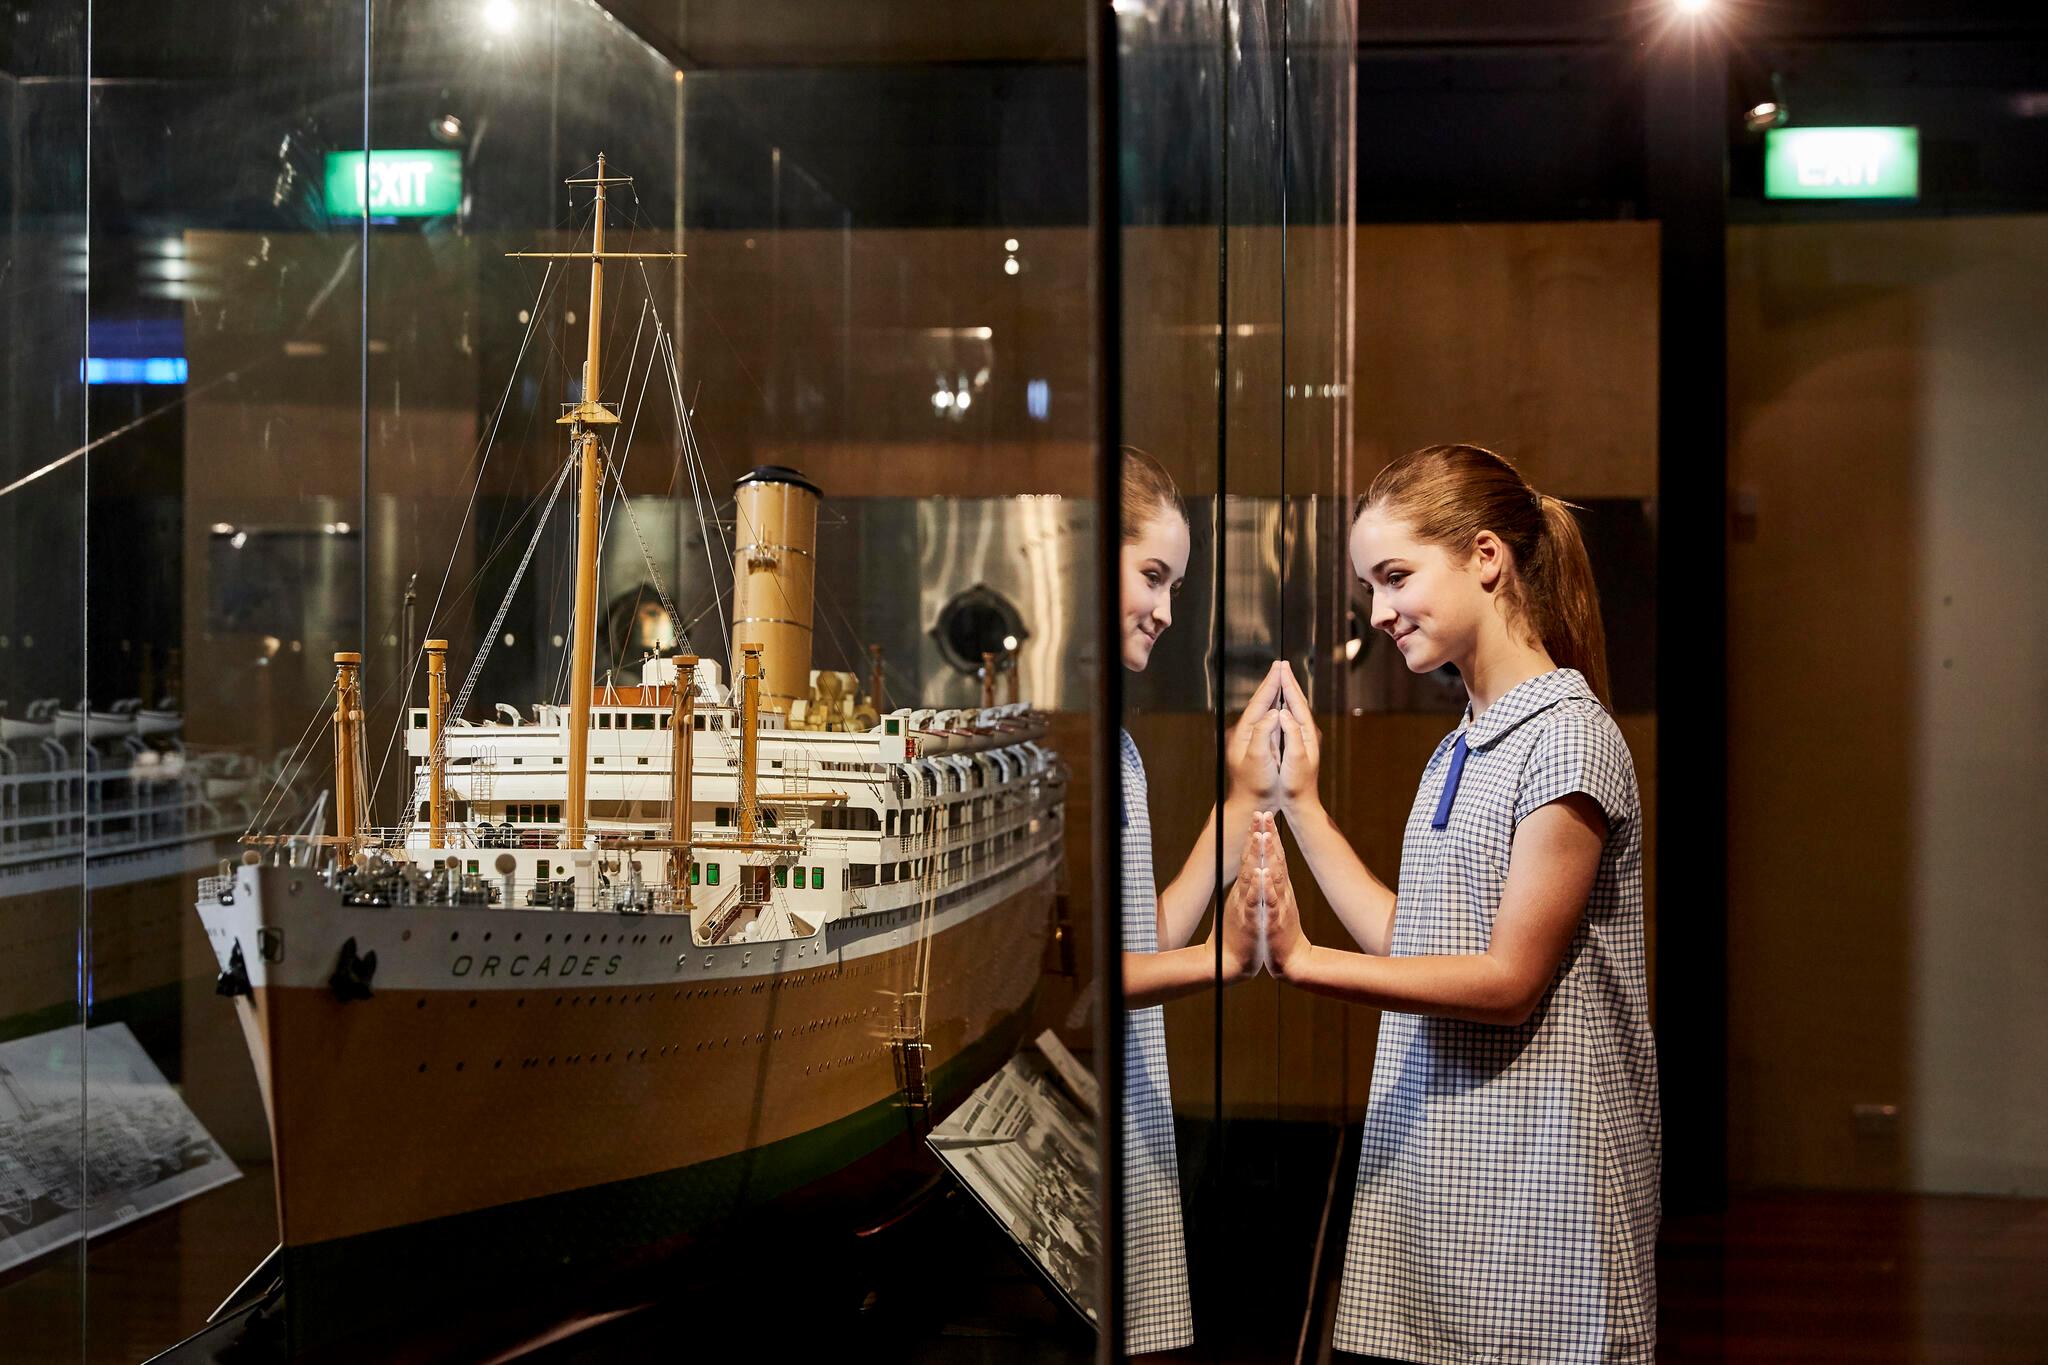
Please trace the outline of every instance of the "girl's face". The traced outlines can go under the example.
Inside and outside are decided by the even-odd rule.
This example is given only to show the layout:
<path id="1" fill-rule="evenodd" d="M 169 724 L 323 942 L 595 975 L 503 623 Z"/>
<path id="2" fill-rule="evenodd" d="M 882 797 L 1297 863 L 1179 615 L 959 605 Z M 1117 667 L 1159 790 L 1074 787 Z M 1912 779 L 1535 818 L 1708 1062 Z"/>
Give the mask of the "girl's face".
<path id="1" fill-rule="evenodd" d="M 1425 673 L 1472 657 L 1484 627 L 1495 612 L 1492 588 L 1499 583 L 1504 548 L 1492 532 L 1481 532 L 1471 556 L 1460 562 L 1440 546 L 1420 541 L 1409 524 L 1372 507 L 1353 524 L 1349 545 L 1354 572 L 1371 593 L 1371 626 L 1390 635 L 1411 673 Z"/>
<path id="2" fill-rule="evenodd" d="M 1172 599 L 1180 593 L 1190 552 L 1190 534 L 1186 523 L 1176 509 L 1162 507 L 1146 524 L 1138 538 L 1121 546 L 1120 605 L 1122 663 L 1127 670 L 1140 673 L 1147 667 L 1156 639 L 1172 623 Z"/>

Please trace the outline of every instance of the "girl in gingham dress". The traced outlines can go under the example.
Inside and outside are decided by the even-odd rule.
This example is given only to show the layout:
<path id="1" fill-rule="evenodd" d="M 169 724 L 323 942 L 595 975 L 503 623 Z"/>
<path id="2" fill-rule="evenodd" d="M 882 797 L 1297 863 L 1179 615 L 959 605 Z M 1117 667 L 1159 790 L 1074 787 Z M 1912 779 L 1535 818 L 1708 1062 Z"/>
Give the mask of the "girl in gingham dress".
<path id="1" fill-rule="evenodd" d="M 1253 698 L 1245 714 L 1256 721 L 1236 727 L 1227 743 L 1231 788 L 1221 807 L 1222 855 L 1219 861 L 1215 811 L 1174 882 L 1155 892 L 1146 777 L 1137 747 L 1127 731 L 1120 736 L 1124 976 L 1126 1000 L 1123 1135 L 1125 1351 L 1132 1355 L 1185 1348 L 1193 1337 L 1161 1001 L 1215 985 L 1220 951 L 1224 984 L 1247 973 L 1246 943 L 1241 935 L 1227 935 L 1225 944 L 1189 944 L 1215 889 L 1217 866 L 1235 869 L 1256 808 L 1278 799 L 1277 740 L 1280 670 L 1275 666 Z M 1173 480 L 1149 455 L 1128 446 L 1123 450 L 1120 587 L 1121 659 L 1127 671 L 1143 672 L 1159 634 L 1172 623 L 1171 603 L 1186 573 L 1191 536 Z"/>
<path id="2" fill-rule="evenodd" d="M 1438 446 L 1412 453 L 1384 470 L 1363 499 L 1349 539 L 1354 569 L 1373 597 L 1372 619 L 1417 674 L 1454 664 L 1468 691 L 1470 707 L 1427 764 L 1405 829 L 1398 886 L 1391 890 L 1364 867 L 1318 802 L 1319 736 L 1291 673 L 1285 680 L 1280 809 L 1320 887 L 1363 954 L 1311 945 L 1302 937 L 1270 814 L 1259 815 L 1242 857 L 1240 883 L 1267 893 L 1272 971 L 1303 988 L 1382 1009 L 1334 1340 L 1337 1349 L 1426 1365 L 1652 1362 L 1655 1336 L 1654 1244 L 1659 1216 L 1660 1118 L 1644 959 L 1640 806 L 1631 756 L 1607 710 L 1604 644 L 1590 564 L 1567 505 L 1533 491 L 1503 458 L 1470 446 Z"/>

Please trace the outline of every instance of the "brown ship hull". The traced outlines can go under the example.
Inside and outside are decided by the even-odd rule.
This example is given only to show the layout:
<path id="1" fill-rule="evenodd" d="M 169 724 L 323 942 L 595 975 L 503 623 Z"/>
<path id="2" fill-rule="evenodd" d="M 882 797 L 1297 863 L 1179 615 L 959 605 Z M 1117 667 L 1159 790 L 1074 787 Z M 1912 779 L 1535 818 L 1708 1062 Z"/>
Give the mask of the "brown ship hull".
<path id="1" fill-rule="evenodd" d="M 672 917 L 456 910 L 360 910 L 328 904 L 285 928 L 298 954 L 334 952 L 316 940 L 343 932 L 402 955 L 366 999 L 345 1000 L 285 960 L 237 1004 L 268 1087 L 287 1287 L 287 1329 L 294 1353 L 476 1294 L 515 1295 L 540 1280 L 555 1284 L 683 1245 L 747 1212 L 815 1192 L 838 1171 L 881 1169 L 916 1152 L 916 1114 L 902 1105 L 892 1031 L 899 994 L 915 985 L 917 921 L 902 910 L 828 924 L 801 958 L 794 943 L 695 948 Z M 1050 847 L 980 903 L 963 903 L 933 920 L 925 1034 L 935 1107 L 942 1108 L 998 1067 L 1022 1034 L 1040 972 L 1052 897 Z M 325 892 L 309 886 L 299 904 L 207 916 L 218 953 Z M 410 925 L 432 923 L 441 978 L 431 980 Z M 571 921 L 589 935 L 534 933 L 531 926 Z M 276 870 L 266 869 L 261 900 L 282 901 Z"/>

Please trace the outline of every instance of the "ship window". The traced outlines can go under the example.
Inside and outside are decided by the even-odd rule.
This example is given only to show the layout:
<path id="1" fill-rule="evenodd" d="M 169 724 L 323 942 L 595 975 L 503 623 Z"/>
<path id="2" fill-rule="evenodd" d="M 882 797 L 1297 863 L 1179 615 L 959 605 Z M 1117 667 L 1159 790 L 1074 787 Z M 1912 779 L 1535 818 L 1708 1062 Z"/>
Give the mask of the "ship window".
<path id="1" fill-rule="evenodd" d="M 824 890 L 824 868 L 814 866 L 811 870 L 811 887 L 815 890 Z"/>
<path id="2" fill-rule="evenodd" d="M 774 869 L 775 875 L 775 885 L 779 888 L 786 888 L 788 884 L 788 867 L 778 866 Z"/>
<path id="3" fill-rule="evenodd" d="M 523 757 L 516 756 L 511 759 L 512 764 L 516 766 L 523 765 Z"/>
<path id="4" fill-rule="evenodd" d="M 418 821 L 427 821 L 430 815 L 428 803 L 421 803 L 418 808 L 416 819 Z"/>
<path id="5" fill-rule="evenodd" d="M 637 757 L 637 761 L 638 765 L 645 766 L 649 764 L 650 760 L 648 756 L 643 755 Z"/>
<path id="6" fill-rule="evenodd" d="M 659 718 L 659 728 L 666 730 L 671 728 L 671 717 L 670 713 L 662 713 Z"/>
<path id="7" fill-rule="evenodd" d="M 413 728 L 426 728 L 427 722 L 427 712 L 423 710 L 416 710 L 412 713 L 413 717 Z"/>
<path id="8" fill-rule="evenodd" d="M 690 865 L 689 874 L 690 884 L 695 885 L 700 884 L 702 870 L 700 864 L 694 861 Z"/>
<path id="9" fill-rule="evenodd" d="M 706 729 L 707 716 L 697 715 L 693 717 L 693 729 L 700 732 Z"/>
<path id="10" fill-rule="evenodd" d="M 612 713 L 606 712 L 602 712 L 598 714 L 598 728 L 603 729 L 608 729 L 613 728 L 613 718 Z"/>
<path id="11" fill-rule="evenodd" d="M 656 728 L 656 716 L 652 713 L 637 713 L 631 716 L 631 729 L 640 730 L 650 731 Z"/>
<path id="12" fill-rule="evenodd" d="M 479 860 L 467 860 L 467 872 L 472 875 L 478 874 L 480 869 Z"/>
<path id="13" fill-rule="evenodd" d="M 885 721 L 885 734 L 889 736 L 896 736 L 901 734 L 901 721 L 897 718 L 891 717 Z"/>
<path id="14" fill-rule="evenodd" d="M 561 808 L 559 803 L 549 803 L 546 808 L 547 813 L 546 818 L 550 821 L 554 821 L 558 822 L 561 818 Z"/>
<path id="15" fill-rule="evenodd" d="M 720 863 L 713 862 L 706 865 L 706 884 L 713 886 L 718 885 L 720 876 Z"/>
<path id="16" fill-rule="evenodd" d="M 728 827 L 731 823 L 731 807 L 716 807 L 714 813 L 715 825 L 722 827 Z"/>

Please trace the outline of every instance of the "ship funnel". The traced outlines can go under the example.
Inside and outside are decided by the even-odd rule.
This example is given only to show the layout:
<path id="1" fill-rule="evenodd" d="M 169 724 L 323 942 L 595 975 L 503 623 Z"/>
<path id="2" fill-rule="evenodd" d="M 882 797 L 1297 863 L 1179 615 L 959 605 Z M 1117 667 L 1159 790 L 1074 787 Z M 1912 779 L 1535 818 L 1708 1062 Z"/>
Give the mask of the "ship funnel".
<path id="1" fill-rule="evenodd" d="M 794 701 L 809 698 L 812 654 L 816 527 L 822 492 L 799 471 L 781 465 L 760 466 L 738 480 L 735 490 L 736 541 L 732 640 L 760 643 L 760 707 L 787 715 Z M 737 654 L 732 661 L 732 676 L 737 679 L 743 671 Z"/>

